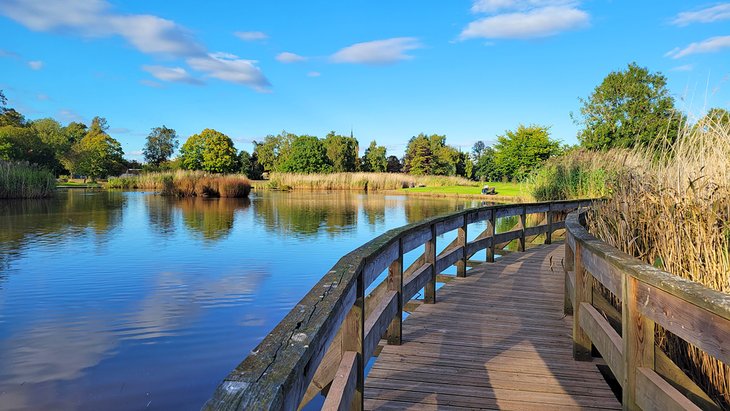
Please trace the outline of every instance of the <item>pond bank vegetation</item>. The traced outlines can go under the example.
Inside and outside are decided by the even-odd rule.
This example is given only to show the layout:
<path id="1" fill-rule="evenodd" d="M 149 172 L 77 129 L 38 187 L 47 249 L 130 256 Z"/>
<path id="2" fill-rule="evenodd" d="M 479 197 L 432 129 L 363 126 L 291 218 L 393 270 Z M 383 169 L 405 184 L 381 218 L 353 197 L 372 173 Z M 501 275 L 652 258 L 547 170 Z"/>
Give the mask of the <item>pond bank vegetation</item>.
<path id="1" fill-rule="evenodd" d="M 176 171 L 174 172 L 158 172 L 142 174 L 138 176 L 118 177 L 110 178 L 107 184 L 107 188 L 116 189 L 135 189 L 154 190 L 160 192 L 160 194 L 178 197 L 228 197 L 235 198 L 248 197 L 251 187 L 251 182 L 243 175 L 230 175 L 214 174 L 197 171 Z"/>
<path id="2" fill-rule="evenodd" d="M 49 171 L 27 162 L 10 162 L 0 160 L 0 199 L 23 198 L 43 198 L 52 196 L 55 191 L 56 184 L 56 180 L 52 173 Z"/>

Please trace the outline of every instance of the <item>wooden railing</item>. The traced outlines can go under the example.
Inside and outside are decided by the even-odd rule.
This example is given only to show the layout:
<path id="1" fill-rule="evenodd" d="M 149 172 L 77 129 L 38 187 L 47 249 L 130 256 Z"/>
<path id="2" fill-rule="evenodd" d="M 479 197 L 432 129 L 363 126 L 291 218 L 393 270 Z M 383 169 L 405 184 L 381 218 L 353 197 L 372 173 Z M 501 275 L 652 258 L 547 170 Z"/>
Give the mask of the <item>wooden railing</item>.
<path id="1" fill-rule="evenodd" d="M 591 202 L 587 201 L 565 201 L 561 202 L 489 206 L 465 210 L 391 230 L 342 257 L 237 368 L 227 376 L 203 408 L 209 410 L 297 410 L 320 392 L 327 392 L 324 410 L 363 409 L 364 366 L 374 353 L 381 339 L 385 336 L 388 344 L 401 344 L 401 321 L 405 304 L 423 289 L 423 303 L 436 303 L 436 278 L 449 266 L 456 265 L 458 277 L 466 276 L 467 261 L 480 250 L 486 250 L 486 260 L 492 262 L 499 247 L 519 239 L 518 249 L 524 252 L 528 238 L 546 234 L 546 243 L 550 243 L 553 231 L 564 228 L 566 213 Z M 520 216 L 517 225 L 507 232 L 495 233 L 497 218 Z M 456 239 L 437 254 L 437 236 L 457 230 Z M 466 241 L 469 224 L 487 222 L 486 227 L 473 241 Z M 424 251 L 408 268 L 404 269 L 403 255 L 423 246 Z M 386 269 L 389 274 L 366 297 L 365 291 Z M 527 227 L 527 216 L 531 214 L 538 214 L 542 221 L 537 226 Z"/>
<path id="2" fill-rule="evenodd" d="M 584 227 L 586 209 L 571 213 L 566 220 L 566 241 L 564 265 L 566 269 L 566 310 L 573 311 L 573 325 L 574 357 L 578 360 L 590 360 L 592 347 L 599 352 L 622 387 L 622 403 L 624 409 L 633 410 L 720 409 L 655 343 L 655 325 L 659 325 L 680 338 L 726 364 L 730 364 L 730 295 L 715 291 L 696 283 L 677 277 L 653 267 L 614 248 L 590 235 Z M 620 310 L 615 307 L 593 286 L 595 279 L 620 302 Z"/>

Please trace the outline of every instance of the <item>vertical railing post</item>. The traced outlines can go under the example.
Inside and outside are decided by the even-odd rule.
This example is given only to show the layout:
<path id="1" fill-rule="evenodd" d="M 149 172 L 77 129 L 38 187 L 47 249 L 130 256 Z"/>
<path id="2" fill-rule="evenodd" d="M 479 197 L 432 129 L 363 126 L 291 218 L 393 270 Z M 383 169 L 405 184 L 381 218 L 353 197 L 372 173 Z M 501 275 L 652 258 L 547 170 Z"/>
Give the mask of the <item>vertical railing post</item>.
<path id="1" fill-rule="evenodd" d="M 639 281 L 632 276 L 625 273 L 622 276 L 622 335 L 623 345 L 624 375 L 622 387 L 623 396 L 622 400 L 623 408 L 629 410 L 640 410 L 636 403 L 637 394 L 636 389 L 636 376 L 638 368 L 648 368 L 653 370 L 655 366 L 654 360 L 655 340 L 655 322 L 641 314 L 637 299 L 637 288 Z"/>
<path id="2" fill-rule="evenodd" d="M 492 241 L 486 251 L 487 252 L 486 259 L 487 262 L 494 262 L 495 258 L 496 245 L 494 241 L 494 237 L 496 233 L 496 213 L 493 207 L 490 211 L 490 215 L 488 225 L 489 223 L 489 227 L 488 227 Z"/>
<path id="3" fill-rule="evenodd" d="M 574 309 L 572 304 L 569 286 L 570 282 L 570 276 L 569 272 L 574 271 L 574 254 L 573 250 L 570 246 L 570 238 L 572 238 L 572 234 L 568 231 L 566 231 L 566 240 L 564 246 L 565 254 L 563 262 L 564 272 L 565 277 L 564 280 L 565 285 L 564 288 L 564 315 L 572 315 Z"/>
<path id="4" fill-rule="evenodd" d="M 456 277 L 466 277 L 467 260 L 468 258 L 466 251 L 467 243 L 467 215 L 464 213 L 462 226 L 458 228 L 458 232 L 457 236 L 458 246 L 463 248 L 462 258 L 456 263 L 457 271 Z"/>
<path id="5" fill-rule="evenodd" d="M 397 292 L 397 312 L 387 331 L 387 336 L 388 344 L 395 345 L 400 345 L 402 341 L 402 316 L 404 303 L 403 298 L 403 242 L 402 237 L 399 240 L 399 249 L 398 258 L 390 264 L 388 271 L 388 277 L 387 282 L 388 290 Z"/>
<path id="6" fill-rule="evenodd" d="M 592 358 L 591 352 L 592 344 L 589 336 L 581 329 L 579 318 L 581 314 L 580 306 L 582 302 L 592 303 L 592 288 L 593 282 L 592 275 L 585 270 L 582 261 L 582 247 L 579 241 L 575 241 L 574 261 L 575 275 L 575 279 L 573 305 L 573 355 L 575 360 L 584 361 L 590 361 Z"/>
<path id="7" fill-rule="evenodd" d="M 365 377 L 364 372 L 364 327 L 365 323 L 364 296 L 364 279 L 362 269 L 357 277 L 356 286 L 356 300 L 345 321 L 346 325 L 342 338 L 342 352 L 352 351 L 357 353 L 357 363 L 356 386 L 352 401 L 351 410 L 356 411 L 361 411 L 364 406 L 364 381 Z"/>
<path id="8" fill-rule="evenodd" d="M 431 265 L 430 271 L 431 273 L 430 277 L 424 288 L 424 303 L 431 304 L 436 302 L 436 259 L 436 233 L 435 224 L 431 224 L 431 239 L 425 244 L 425 262 Z"/>
<path id="9" fill-rule="evenodd" d="M 553 230 L 552 228 L 553 218 L 553 214 L 552 207 L 553 209 L 553 205 L 552 201 L 549 205 L 549 209 L 546 216 L 547 222 L 547 229 L 545 241 L 545 244 L 551 244 L 552 242 L 552 234 Z"/>
<path id="10" fill-rule="evenodd" d="M 526 208 L 524 205 L 522 208 L 522 212 L 520 215 L 520 221 L 521 231 L 519 241 L 519 251 L 524 252 L 526 247 L 526 237 L 525 233 L 526 225 Z"/>

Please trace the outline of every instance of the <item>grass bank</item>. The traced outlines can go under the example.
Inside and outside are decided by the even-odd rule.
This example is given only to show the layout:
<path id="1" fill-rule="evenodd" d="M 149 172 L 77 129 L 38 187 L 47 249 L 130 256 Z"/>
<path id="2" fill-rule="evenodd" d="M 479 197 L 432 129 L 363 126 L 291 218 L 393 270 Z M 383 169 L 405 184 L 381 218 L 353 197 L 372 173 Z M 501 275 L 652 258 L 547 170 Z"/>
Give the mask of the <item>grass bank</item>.
<path id="1" fill-rule="evenodd" d="M 0 161 L 0 199 L 23 198 L 42 198 L 52 196 L 55 190 L 56 182 L 55 178 L 51 172 L 26 162 L 12 162 Z"/>
<path id="2" fill-rule="evenodd" d="M 292 189 L 319 190 L 347 190 L 374 191 L 393 190 L 405 188 L 424 186 L 429 187 L 458 186 L 472 186 L 476 183 L 464 178 L 447 176 L 416 176 L 398 173 L 341 173 L 319 174 L 271 173 L 266 188 L 287 190 Z"/>
<path id="3" fill-rule="evenodd" d="M 515 183 L 489 182 L 485 183 L 472 182 L 472 185 L 468 186 L 461 185 L 457 186 L 416 187 L 404 189 L 403 191 L 409 194 L 440 196 L 444 197 L 449 196 L 499 200 L 528 201 L 532 200 L 532 196 L 530 192 L 530 188 L 529 184 Z M 480 192 L 485 184 L 496 189 L 496 195 L 484 195 Z"/>
<path id="4" fill-rule="evenodd" d="M 107 188 L 114 189 L 142 189 L 159 191 L 163 195 L 182 197 L 247 197 L 251 189 L 251 184 L 245 176 L 239 175 L 230 175 L 212 174 L 199 171 L 180 171 L 168 172 L 148 173 L 137 176 L 125 177 L 115 177 L 108 179 Z"/>

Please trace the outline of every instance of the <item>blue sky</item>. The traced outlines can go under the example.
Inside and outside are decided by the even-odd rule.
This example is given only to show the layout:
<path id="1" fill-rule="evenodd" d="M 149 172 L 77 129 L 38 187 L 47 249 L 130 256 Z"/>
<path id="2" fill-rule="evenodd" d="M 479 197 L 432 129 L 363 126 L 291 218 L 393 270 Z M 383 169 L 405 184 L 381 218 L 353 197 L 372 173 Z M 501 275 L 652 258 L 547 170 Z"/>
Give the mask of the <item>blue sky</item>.
<path id="1" fill-rule="evenodd" d="M 610 71 L 622 69 L 632 61 L 666 75 L 678 107 L 695 118 L 711 107 L 730 107 L 730 3 L 694 1 L 451 0 L 260 2 L 21 0 L 0 0 L 0 84 L 13 106 L 31 119 L 51 116 L 61 121 L 88 121 L 97 115 L 107 118 L 113 136 L 122 142 L 127 158 L 138 158 L 149 129 L 163 124 L 177 130 L 182 141 L 205 128 L 214 128 L 232 137 L 237 148 L 251 150 L 251 141 L 282 131 L 323 136 L 331 130 L 347 135 L 352 128 L 363 147 L 373 139 L 387 146 L 389 154 L 401 155 L 409 137 L 421 132 L 446 134 L 448 143 L 467 151 L 476 140 L 494 141 L 497 135 L 522 123 L 551 126 L 552 137 L 575 144 L 578 127 L 569 116 Z"/>

